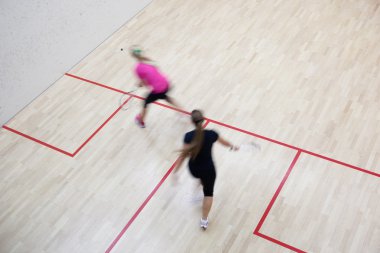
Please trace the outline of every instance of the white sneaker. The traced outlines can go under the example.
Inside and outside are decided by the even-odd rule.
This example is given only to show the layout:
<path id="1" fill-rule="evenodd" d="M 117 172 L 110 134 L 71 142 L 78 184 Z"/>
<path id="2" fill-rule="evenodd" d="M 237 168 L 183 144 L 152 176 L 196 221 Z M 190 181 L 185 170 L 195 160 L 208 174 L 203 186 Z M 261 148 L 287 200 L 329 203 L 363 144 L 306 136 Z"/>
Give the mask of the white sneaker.
<path id="1" fill-rule="evenodd" d="M 204 230 L 206 230 L 208 226 L 208 222 L 209 224 L 208 219 L 208 218 L 205 220 L 201 218 L 200 223 L 200 227 Z"/>

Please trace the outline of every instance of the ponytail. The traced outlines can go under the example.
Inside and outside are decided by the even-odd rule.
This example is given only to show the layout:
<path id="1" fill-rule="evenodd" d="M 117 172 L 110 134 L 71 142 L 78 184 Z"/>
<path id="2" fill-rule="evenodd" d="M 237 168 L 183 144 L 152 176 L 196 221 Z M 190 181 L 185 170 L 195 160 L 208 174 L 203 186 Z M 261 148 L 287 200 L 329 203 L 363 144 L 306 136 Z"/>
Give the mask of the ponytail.
<path id="1" fill-rule="evenodd" d="M 198 155 L 202 147 L 203 142 L 204 138 L 204 131 L 202 125 L 202 124 L 204 120 L 202 113 L 198 110 L 193 110 L 191 114 L 191 117 L 192 121 L 196 127 L 195 134 L 195 135 L 191 142 L 189 147 L 185 149 L 181 150 L 181 156 L 185 157 L 190 156 L 191 160 L 194 160 Z"/>
<path id="2" fill-rule="evenodd" d="M 190 151 L 190 156 L 193 161 L 198 155 L 202 147 L 204 136 L 204 134 L 202 124 L 203 120 L 198 123 L 196 123 L 196 128 L 195 135 L 192 141 L 193 146 L 194 146 Z"/>
<path id="3" fill-rule="evenodd" d="M 134 45 L 130 47 L 130 53 L 136 58 L 140 61 L 152 61 L 151 59 L 145 56 L 144 57 L 144 52 L 139 46 L 135 45 Z"/>

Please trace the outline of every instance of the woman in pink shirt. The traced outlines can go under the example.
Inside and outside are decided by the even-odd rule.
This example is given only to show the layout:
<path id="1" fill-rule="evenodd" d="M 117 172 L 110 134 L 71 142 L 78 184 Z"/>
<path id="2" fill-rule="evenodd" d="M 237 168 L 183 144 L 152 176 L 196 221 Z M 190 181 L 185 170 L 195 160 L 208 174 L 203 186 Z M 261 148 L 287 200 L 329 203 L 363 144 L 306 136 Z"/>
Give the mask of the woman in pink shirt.
<path id="1" fill-rule="evenodd" d="M 140 81 L 138 84 L 139 87 L 145 86 L 149 87 L 151 91 L 145 100 L 141 113 L 136 116 L 135 121 L 141 128 L 145 128 L 144 120 L 147 112 L 147 105 L 159 99 L 164 99 L 174 106 L 178 107 L 171 97 L 168 96 L 167 93 L 170 87 L 168 79 L 161 73 L 159 71 L 157 67 L 149 63 L 152 61 L 148 58 L 142 55 L 142 50 L 133 46 L 130 50 L 131 54 L 138 62 L 135 68 L 135 72 Z"/>

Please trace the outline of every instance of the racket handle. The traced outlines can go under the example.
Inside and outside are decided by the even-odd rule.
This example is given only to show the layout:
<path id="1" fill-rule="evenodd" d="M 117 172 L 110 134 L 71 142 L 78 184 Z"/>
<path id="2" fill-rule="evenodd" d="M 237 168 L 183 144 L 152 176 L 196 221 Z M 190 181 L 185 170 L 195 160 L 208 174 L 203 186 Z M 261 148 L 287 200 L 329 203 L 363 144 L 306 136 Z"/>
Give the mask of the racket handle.
<path id="1" fill-rule="evenodd" d="M 239 150 L 239 147 L 237 146 L 231 145 L 230 147 L 230 151 L 235 151 Z"/>

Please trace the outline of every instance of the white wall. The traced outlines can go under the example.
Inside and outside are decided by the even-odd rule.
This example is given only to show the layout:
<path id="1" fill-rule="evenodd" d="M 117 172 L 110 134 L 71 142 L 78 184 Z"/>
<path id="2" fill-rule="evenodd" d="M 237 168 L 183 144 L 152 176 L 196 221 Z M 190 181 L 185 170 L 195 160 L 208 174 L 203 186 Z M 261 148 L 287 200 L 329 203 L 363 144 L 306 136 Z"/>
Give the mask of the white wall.
<path id="1" fill-rule="evenodd" d="M 153 0 L 64 0 L 0 0 L 0 126 L 5 123 L 46 89 L 114 32 L 150 3 Z"/>

